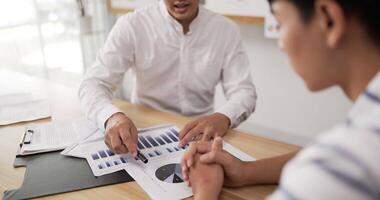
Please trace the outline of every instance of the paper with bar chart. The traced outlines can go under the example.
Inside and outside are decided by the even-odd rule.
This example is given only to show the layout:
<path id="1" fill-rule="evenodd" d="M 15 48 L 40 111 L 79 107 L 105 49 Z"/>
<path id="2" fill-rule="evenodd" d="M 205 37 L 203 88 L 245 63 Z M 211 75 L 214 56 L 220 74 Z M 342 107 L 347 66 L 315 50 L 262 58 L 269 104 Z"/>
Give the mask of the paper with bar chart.
<path id="1" fill-rule="evenodd" d="M 87 161 L 89 164 L 92 171 L 95 176 L 99 176 L 115 172 L 123 169 L 130 160 L 133 159 L 130 155 L 126 154 L 120 154 L 118 155 L 109 150 L 102 139 L 97 141 L 92 143 L 88 145 L 87 146 L 87 147 L 90 151 L 87 152 L 88 155 L 86 157 Z"/>
<path id="2" fill-rule="evenodd" d="M 139 140 L 139 149 L 147 154 L 149 161 L 146 165 L 140 161 L 133 161 L 124 168 L 148 194 L 153 199 L 165 199 L 169 200 L 174 199 L 181 199 L 189 197 L 193 195 L 191 189 L 184 183 L 181 172 L 180 162 L 184 151 L 187 147 L 181 149 L 177 147 L 178 143 L 179 129 L 174 126 L 153 130 L 146 133 L 141 133 Z M 239 159 L 246 161 L 253 161 L 253 158 L 238 149 L 227 143 L 224 143 L 224 149 Z"/>
<path id="3" fill-rule="evenodd" d="M 139 130 L 138 141 L 138 148 L 143 155 L 151 161 L 167 155 L 171 155 L 177 152 L 183 152 L 187 146 L 182 148 L 178 148 L 179 134 L 178 130 L 175 126 L 169 125 L 164 125 L 166 126 L 154 127 L 152 128 Z M 90 144 L 86 144 L 87 154 L 86 158 L 91 168 L 94 175 L 99 176 L 111 173 L 116 171 L 121 170 L 132 160 L 139 161 L 137 158 L 133 158 L 130 154 L 121 154 L 117 155 L 108 149 L 103 140 L 99 140 Z"/>
<path id="4" fill-rule="evenodd" d="M 176 126 L 170 125 L 166 125 L 147 129 L 139 130 L 138 139 L 138 150 L 150 161 L 146 164 L 138 159 L 134 158 L 128 154 L 118 155 L 115 154 L 107 148 L 103 141 L 95 142 L 91 144 L 86 158 L 95 176 L 98 176 L 110 173 L 123 169 L 125 169 L 135 180 L 149 195 L 153 199 L 181 199 L 192 196 L 191 188 L 187 187 L 182 178 L 180 162 L 182 156 L 188 145 L 182 148 L 178 148 L 179 138 L 179 130 Z M 239 159 L 246 161 L 250 161 L 254 160 L 252 157 L 237 149 L 228 143 L 224 143 L 224 149 Z"/>

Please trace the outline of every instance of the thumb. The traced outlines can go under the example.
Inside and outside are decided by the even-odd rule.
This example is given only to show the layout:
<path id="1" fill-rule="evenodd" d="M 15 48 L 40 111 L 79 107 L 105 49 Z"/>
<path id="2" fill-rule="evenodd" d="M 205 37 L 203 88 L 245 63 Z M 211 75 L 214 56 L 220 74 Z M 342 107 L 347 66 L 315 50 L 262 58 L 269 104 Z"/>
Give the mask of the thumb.
<path id="1" fill-rule="evenodd" d="M 223 150 L 223 142 L 221 138 L 220 137 L 216 137 L 212 145 L 212 150 L 208 153 L 204 154 L 200 156 L 200 161 L 207 164 L 211 164 L 216 163 L 224 166 L 228 164 L 228 157 Z"/>
<path id="2" fill-rule="evenodd" d="M 218 164 L 224 166 L 226 166 L 228 163 L 228 158 L 223 151 L 211 151 L 211 152 L 201 155 L 200 158 L 199 158 L 202 163 L 207 164 Z"/>
<path id="3" fill-rule="evenodd" d="M 218 136 L 218 137 L 215 138 L 212 145 L 212 151 L 222 151 L 223 149 L 223 142 L 222 138 Z"/>

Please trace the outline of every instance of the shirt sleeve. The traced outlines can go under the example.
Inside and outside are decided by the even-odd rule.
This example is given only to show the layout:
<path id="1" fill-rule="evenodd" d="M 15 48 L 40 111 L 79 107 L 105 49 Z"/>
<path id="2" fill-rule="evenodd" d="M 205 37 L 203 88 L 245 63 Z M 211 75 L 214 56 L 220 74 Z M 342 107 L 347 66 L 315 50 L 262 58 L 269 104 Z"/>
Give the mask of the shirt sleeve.
<path id="1" fill-rule="evenodd" d="M 231 37 L 231 41 L 228 44 L 222 71 L 222 88 L 227 100 L 226 104 L 216 110 L 216 112 L 221 113 L 227 116 L 230 120 L 231 124 L 231 128 L 234 128 L 244 121 L 254 112 L 256 103 L 257 96 L 256 91 L 251 75 L 251 71 L 248 57 L 243 47 L 239 29 L 238 27 L 234 27 L 234 31 Z"/>
<path id="2" fill-rule="evenodd" d="M 86 117 L 95 122 L 100 129 L 105 130 L 105 123 L 112 114 L 119 112 L 123 112 L 118 108 L 112 104 L 113 94 L 116 89 L 121 83 L 125 73 L 134 63 L 134 44 L 135 38 L 130 23 L 129 15 L 122 16 L 124 17 L 119 18 L 109 35 L 105 43 L 104 47 L 100 50 L 96 60 L 92 67 L 88 69 L 82 82 L 79 89 L 79 97 L 81 105 L 84 110 Z"/>

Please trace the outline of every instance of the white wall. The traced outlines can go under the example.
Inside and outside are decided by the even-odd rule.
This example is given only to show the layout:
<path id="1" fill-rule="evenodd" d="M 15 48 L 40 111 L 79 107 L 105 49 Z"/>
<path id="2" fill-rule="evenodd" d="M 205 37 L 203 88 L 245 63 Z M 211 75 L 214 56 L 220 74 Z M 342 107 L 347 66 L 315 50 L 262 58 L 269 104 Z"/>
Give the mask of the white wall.
<path id="1" fill-rule="evenodd" d="M 324 91 L 316 93 L 312 93 L 307 90 L 302 81 L 293 71 L 285 55 L 278 49 L 276 41 L 264 38 L 263 27 L 250 25 L 240 25 L 244 44 L 249 55 L 252 68 L 252 74 L 257 88 L 258 96 L 258 100 L 256 112 L 245 122 L 238 129 L 296 144 L 305 144 L 322 131 L 343 120 L 351 105 L 349 101 L 343 94 L 339 88 L 334 88 Z M 225 100 L 219 87 L 216 97 L 216 105 L 221 105 Z"/>

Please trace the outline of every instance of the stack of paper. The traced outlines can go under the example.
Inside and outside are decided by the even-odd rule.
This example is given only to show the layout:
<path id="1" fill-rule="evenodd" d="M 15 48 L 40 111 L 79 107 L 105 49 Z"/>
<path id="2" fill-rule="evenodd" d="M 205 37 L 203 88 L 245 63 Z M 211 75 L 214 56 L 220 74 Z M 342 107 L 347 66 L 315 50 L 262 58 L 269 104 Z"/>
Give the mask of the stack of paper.
<path id="1" fill-rule="evenodd" d="M 31 94 L 21 93 L 16 94 L 12 94 L 4 95 L 0 96 L 0 125 L 6 125 L 19 122 L 28 121 L 50 117 L 50 106 L 47 100 L 34 100 Z"/>
<path id="2" fill-rule="evenodd" d="M 84 119 L 80 119 L 72 122 L 44 124 L 32 125 L 26 127 L 26 132 L 23 141 L 20 153 L 22 155 L 26 155 L 52 151 L 59 150 L 63 149 L 69 146 L 92 137 L 102 138 L 104 135 L 102 131 L 89 121 Z"/>

